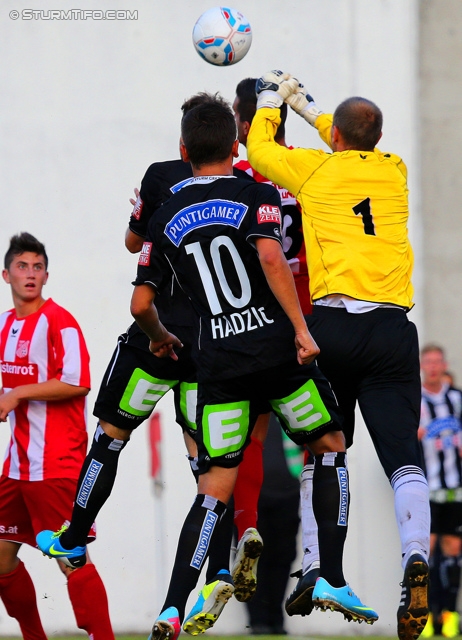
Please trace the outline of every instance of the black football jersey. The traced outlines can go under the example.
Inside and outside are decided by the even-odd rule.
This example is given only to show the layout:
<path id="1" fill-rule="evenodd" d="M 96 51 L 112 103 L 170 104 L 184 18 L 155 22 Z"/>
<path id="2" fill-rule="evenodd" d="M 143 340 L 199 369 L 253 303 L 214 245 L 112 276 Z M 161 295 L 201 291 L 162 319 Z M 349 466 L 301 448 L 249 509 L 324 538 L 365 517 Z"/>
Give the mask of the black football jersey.
<path id="1" fill-rule="evenodd" d="M 191 163 L 178 159 L 167 161 L 154 163 L 149 166 L 141 182 L 140 194 L 135 204 L 129 220 L 129 227 L 132 232 L 144 238 L 146 234 L 149 221 L 158 208 L 193 178 Z M 185 327 L 193 325 L 194 321 L 189 301 L 175 283 L 173 277 L 166 285 L 156 300 L 156 306 L 162 322 L 174 332 L 175 326 Z M 235 168 L 234 175 L 253 181 L 253 178 L 243 171 Z"/>
<path id="2" fill-rule="evenodd" d="M 146 234 L 148 223 L 154 212 L 193 177 L 190 163 L 179 159 L 154 163 L 149 166 L 141 182 L 140 195 L 135 204 L 129 220 L 129 228 L 136 234 L 144 238 Z M 235 167 L 233 171 L 235 176 L 244 178 L 250 181 L 254 181 L 252 177 L 244 171 Z"/>
<path id="3" fill-rule="evenodd" d="M 198 319 L 198 380 L 231 378 L 271 367 L 295 359 L 294 333 L 292 325 L 270 289 L 260 264 L 254 240 L 265 237 L 281 242 L 280 196 L 274 187 L 232 177 L 201 176 L 193 179 L 162 205 L 149 224 L 145 242 L 140 255 L 136 284 L 149 283 L 161 291 L 174 273 L 175 278 L 192 303 Z"/>

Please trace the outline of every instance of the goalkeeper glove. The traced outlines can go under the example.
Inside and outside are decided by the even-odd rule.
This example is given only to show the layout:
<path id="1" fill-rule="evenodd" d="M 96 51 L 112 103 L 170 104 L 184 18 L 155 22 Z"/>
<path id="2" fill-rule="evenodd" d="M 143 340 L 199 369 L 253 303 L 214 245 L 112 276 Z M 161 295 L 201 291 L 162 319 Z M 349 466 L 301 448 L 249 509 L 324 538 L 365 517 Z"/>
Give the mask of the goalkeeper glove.
<path id="1" fill-rule="evenodd" d="M 299 84 L 295 92 L 289 95 L 285 100 L 294 111 L 305 119 L 310 124 L 314 126 L 316 120 L 319 115 L 323 113 L 321 110 L 319 110 L 311 95 L 306 92 L 303 84 Z"/>
<path id="2" fill-rule="evenodd" d="M 278 70 L 274 70 L 266 73 L 258 79 L 256 84 L 257 104 L 257 109 L 262 107 L 277 108 L 281 106 L 285 99 L 289 97 L 297 88 L 299 84 L 297 79 L 288 74 Z"/>

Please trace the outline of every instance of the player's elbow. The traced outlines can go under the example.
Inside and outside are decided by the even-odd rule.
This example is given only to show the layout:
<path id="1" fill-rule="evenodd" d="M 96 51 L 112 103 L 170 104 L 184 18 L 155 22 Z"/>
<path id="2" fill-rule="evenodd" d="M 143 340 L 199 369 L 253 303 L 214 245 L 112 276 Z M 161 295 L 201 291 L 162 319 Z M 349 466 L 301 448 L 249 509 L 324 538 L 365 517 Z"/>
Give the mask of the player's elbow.
<path id="1" fill-rule="evenodd" d="M 140 252 L 142 248 L 143 244 L 143 240 L 140 238 L 134 238 L 136 239 L 130 238 L 131 239 L 126 238 L 125 240 L 125 244 L 126 248 L 130 253 L 135 254 Z"/>
<path id="2" fill-rule="evenodd" d="M 275 262 L 273 254 L 269 252 L 265 251 L 260 251 L 258 254 L 259 260 L 262 266 L 272 266 Z"/>
<path id="3" fill-rule="evenodd" d="M 262 241 L 260 239 L 256 244 L 259 258 L 261 265 L 274 268 L 280 265 L 285 259 L 278 241 L 266 239 Z"/>
<path id="4" fill-rule="evenodd" d="M 138 253 L 141 251 L 143 244 L 143 238 L 132 232 L 129 227 L 126 232 L 125 239 L 125 245 L 127 249 L 130 253 Z"/>
<path id="5" fill-rule="evenodd" d="M 252 167 L 254 164 L 260 160 L 260 155 L 257 150 L 257 149 L 250 139 L 249 138 L 247 139 L 246 148 L 248 160 Z"/>
<path id="6" fill-rule="evenodd" d="M 145 306 L 141 304 L 137 301 L 135 301 L 132 299 L 130 307 L 130 311 L 133 318 L 136 320 L 140 319 L 145 311 Z"/>
<path id="7" fill-rule="evenodd" d="M 70 383 L 65 383 L 68 386 L 64 387 L 65 391 L 63 397 L 64 399 L 68 398 L 69 399 L 71 398 L 84 397 L 88 395 L 90 391 L 90 387 L 82 386 L 77 386 Z M 65 382 L 62 379 L 61 382 Z"/>
<path id="8" fill-rule="evenodd" d="M 267 157 L 269 148 L 271 144 L 271 140 L 262 140 L 251 126 L 246 143 L 246 149 L 249 163 L 254 167 L 257 164 L 262 165 Z"/>
<path id="9" fill-rule="evenodd" d="M 141 250 L 134 247 L 126 240 L 125 243 L 126 248 L 130 253 L 134 254 L 139 252 Z"/>
<path id="10" fill-rule="evenodd" d="M 148 313 L 152 306 L 152 300 L 144 296 L 138 294 L 138 288 L 135 288 L 132 298 L 130 306 L 130 310 L 131 314 L 135 320 L 139 320 L 143 318 Z"/>

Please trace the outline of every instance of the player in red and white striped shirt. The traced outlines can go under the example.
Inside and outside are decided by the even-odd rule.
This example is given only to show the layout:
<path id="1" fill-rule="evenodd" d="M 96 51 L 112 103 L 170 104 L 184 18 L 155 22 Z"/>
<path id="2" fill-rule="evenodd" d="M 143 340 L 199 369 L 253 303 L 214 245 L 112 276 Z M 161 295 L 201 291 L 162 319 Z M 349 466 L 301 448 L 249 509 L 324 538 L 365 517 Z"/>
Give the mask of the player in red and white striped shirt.
<path id="1" fill-rule="evenodd" d="M 11 435 L 0 480 L 0 596 L 9 615 L 17 619 L 25 640 L 47 640 L 38 612 L 35 590 L 30 576 L 18 555 L 21 545 L 25 543 L 35 547 L 35 535 L 53 520 L 55 528 L 59 529 L 70 519 L 77 481 L 87 448 L 86 413 L 85 398 L 90 388 L 89 356 L 81 329 L 71 314 L 51 300 L 42 298 L 42 289 L 48 280 L 46 248 L 30 234 L 24 233 L 12 238 L 5 259 L 3 278 L 11 287 L 14 308 L 0 315 L 0 368 L 3 387 L 0 391 L 0 422 L 10 421 Z M 68 590 L 78 627 L 83 629 L 95 640 L 113 640 L 105 588 L 94 565 L 89 562 L 82 568 L 72 569 L 59 559 L 58 565 L 68 579 Z"/>

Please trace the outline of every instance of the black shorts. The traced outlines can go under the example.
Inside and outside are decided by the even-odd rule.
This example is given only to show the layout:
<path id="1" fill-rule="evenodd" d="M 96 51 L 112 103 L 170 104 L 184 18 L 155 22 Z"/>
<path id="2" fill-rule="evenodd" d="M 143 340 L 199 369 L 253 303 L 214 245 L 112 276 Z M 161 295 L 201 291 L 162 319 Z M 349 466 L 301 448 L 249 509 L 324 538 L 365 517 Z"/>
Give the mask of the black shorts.
<path id="1" fill-rule="evenodd" d="M 237 466 L 241 462 L 244 450 L 250 439 L 250 435 L 258 415 L 272 410 L 279 419 L 282 427 L 291 440 L 300 446 L 322 437 L 325 433 L 342 429 L 336 401 L 328 382 L 315 364 L 299 365 L 295 359 L 286 364 L 234 378 L 212 382 L 201 382 L 198 386 L 197 415 L 197 438 L 199 461 L 199 473 L 204 473 L 212 466 L 231 468 Z"/>
<path id="2" fill-rule="evenodd" d="M 178 361 L 168 358 L 158 358 L 149 351 L 149 339 L 134 323 L 126 333 L 119 336 L 117 345 L 102 381 L 93 412 L 96 417 L 122 429 L 133 430 L 149 417 L 158 402 L 170 389 L 174 389 L 176 420 L 180 426 L 194 437 L 196 432 L 195 418 L 197 394 L 197 388 L 195 367 L 191 357 L 191 331 L 187 328 L 176 328 L 173 332 L 182 340 L 184 347 L 178 353 Z"/>
<path id="3" fill-rule="evenodd" d="M 417 438 L 420 415 L 421 389 L 418 338 L 415 326 L 401 309 L 381 308 L 361 314 L 354 314 L 338 308 L 314 306 L 312 316 L 306 316 L 308 327 L 320 349 L 317 363 L 331 384 L 344 417 L 343 430 L 349 447 L 353 443 L 355 408 L 357 401 L 379 457 L 388 478 L 400 467 L 412 465 L 422 468 L 421 450 Z"/>
<path id="4" fill-rule="evenodd" d="M 431 517 L 431 533 L 442 535 L 453 535 L 462 536 L 462 502 L 453 502 L 439 503 L 430 501 Z"/>

